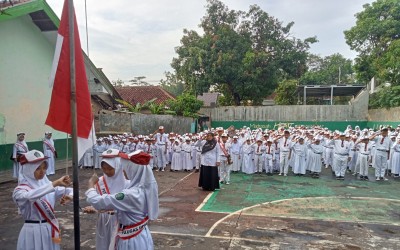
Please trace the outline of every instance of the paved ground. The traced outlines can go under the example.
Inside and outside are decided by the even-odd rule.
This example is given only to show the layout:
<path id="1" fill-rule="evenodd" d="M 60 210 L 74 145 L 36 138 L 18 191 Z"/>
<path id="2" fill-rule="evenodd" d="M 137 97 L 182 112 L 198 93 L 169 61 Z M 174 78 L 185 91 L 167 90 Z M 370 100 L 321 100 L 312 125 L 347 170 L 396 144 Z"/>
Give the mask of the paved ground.
<path id="1" fill-rule="evenodd" d="M 253 176 L 233 173 L 231 185 L 223 185 L 219 191 L 212 193 L 197 189 L 198 173 L 154 172 L 159 185 L 160 203 L 160 218 L 150 224 L 156 249 L 330 249 L 399 249 L 400 241 L 400 204 L 398 193 L 400 181 L 392 179 L 388 182 L 364 182 L 356 180 L 352 176 L 348 176 L 345 181 L 334 181 L 329 171 L 325 170 L 320 180 L 307 177 Z M 0 183 L 0 202 L 4 211 L 0 214 L 0 243 L 3 249 L 14 249 L 22 222 L 10 197 L 16 182 Z M 73 249 L 73 222 L 71 206 L 56 206 L 56 212 L 59 217 L 63 236 L 62 249 Z M 81 214 L 81 235 L 82 249 L 94 249 L 94 235 L 95 215 Z M 86 205 L 84 195 L 87 179 L 93 174 L 93 170 L 80 170 L 81 196 L 81 207 Z M 63 174 L 66 170 L 58 170 L 55 178 Z M 57 162 L 60 167 L 66 166 L 66 162 Z"/>

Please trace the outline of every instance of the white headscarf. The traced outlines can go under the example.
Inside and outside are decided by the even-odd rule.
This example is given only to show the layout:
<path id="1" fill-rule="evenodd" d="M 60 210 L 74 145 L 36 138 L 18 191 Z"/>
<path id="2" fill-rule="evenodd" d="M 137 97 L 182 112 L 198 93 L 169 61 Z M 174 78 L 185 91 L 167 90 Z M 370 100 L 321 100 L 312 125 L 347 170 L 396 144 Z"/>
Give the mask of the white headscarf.
<path id="1" fill-rule="evenodd" d="M 42 179 L 38 180 L 35 178 L 34 173 L 39 166 L 45 161 L 47 165 L 47 160 L 44 159 L 44 160 L 32 163 L 27 163 L 23 165 L 22 166 L 22 175 L 18 185 L 20 185 L 24 184 L 29 186 L 34 189 L 42 186 L 47 185 L 52 182 L 47 178 L 46 174 Z M 48 201 L 49 201 L 53 207 L 55 203 L 55 199 L 54 195 L 50 195 L 48 194 L 43 197 Z"/>
<path id="2" fill-rule="evenodd" d="M 151 167 L 148 165 L 140 165 L 133 162 L 131 160 L 121 159 L 122 163 L 121 163 L 130 181 L 129 185 L 127 189 L 134 187 L 143 189 L 144 193 L 145 193 L 147 212 L 149 219 L 153 220 L 157 219 L 158 215 L 159 206 L 158 193 L 158 186 Z M 135 151 L 133 154 L 141 152 L 139 151 Z"/>
<path id="3" fill-rule="evenodd" d="M 100 162 L 105 162 L 110 166 L 115 169 L 115 173 L 112 177 L 108 177 L 105 173 L 103 176 L 109 188 L 111 194 L 114 194 L 122 191 L 125 187 L 126 180 L 122 170 L 123 170 L 121 166 L 120 157 L 114 157 L 112 158 L 103 158 Z"/>

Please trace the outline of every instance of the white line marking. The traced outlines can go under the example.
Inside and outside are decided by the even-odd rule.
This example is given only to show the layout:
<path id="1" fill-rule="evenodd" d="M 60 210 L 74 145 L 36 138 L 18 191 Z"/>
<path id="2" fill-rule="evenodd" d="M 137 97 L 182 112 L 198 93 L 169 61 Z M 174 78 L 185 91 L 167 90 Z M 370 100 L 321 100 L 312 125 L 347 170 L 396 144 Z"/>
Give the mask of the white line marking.
<path id="1" fill-rule="evenodd" d="M 230 217 L 237 214 L 243 213 L 243 211 L 251 209 L 262 205 L 278 203 L 286 201 L 294 200 L 309 199 L 321 199 L 334 198 L 345 199 L 376 200 L 386 200 L 391 201 L 400 202 L 400 200 L 392 199 L 381 198 L 367 197 L 357 197 L 337 196 L 330 196 L 326 197 L 307 197 L 293 198 L 278 200 L 262 203 L 241 209 L 231 213 L 217 221 L 209 230 L 206 235 L 206 237 L 211 237 L 211 234 L 218 225 L 225 220 Z M 356 221 L 358 222 L 352 222 L 355 223 L 360 223 L 367 224 L 369 223 L 362 222 Z M 344 221 L 342 222 L 352 223 L 351 221 Z M 295 219 L 297 217 L 287 217 L 289 218 L 293 218 Z M 389 225 L 399 225 L 393 223 Z M 384 223 L 379 223 L 379 222 L 376 224 L 386 224 Z M 321 219 L 314 219 L 316 221 Z M 339 221 L 337 220 L 331 220 L 334 221 Z M 286 217 L 282 217 L 280 218 L 284 218 Z M 373 224 L 375 223 L 371 223 L 369 224 Z"/>
<path id="2" fill-rule="evenodd" d="M 170 188 L 161 192 L 159 195 L 159 197 L 163 194 L 171 190 L 176 186 L 177 186 L 177 184 L 183 181 L 195 172 L 191 172 L 191 173 L 187 175 L 182 178 Z"/>
<path id="3" fill-rule="evenodd" d="M 212 192 L 208 194 L 202 202 L 195 210 L 197 212 L 203 212 L 199 210 L 204 206 L 214 193 L 215 192 Z"/>
<path id="4" fill-rule="evenodd" d="M 173 233 L 167 232 L 163 232 L 151 231 L 151 234 L 169 235 L 174 236 L 183 236 L 192 237 L 207 238 L 211 238 L 227 240 L 238 240 L 255 242 L 260 243 L 264 243 L 268 242 L 266 241 L 251 239 L 237 237 L 219 236 L 208 236 L 191 234 Z"/>

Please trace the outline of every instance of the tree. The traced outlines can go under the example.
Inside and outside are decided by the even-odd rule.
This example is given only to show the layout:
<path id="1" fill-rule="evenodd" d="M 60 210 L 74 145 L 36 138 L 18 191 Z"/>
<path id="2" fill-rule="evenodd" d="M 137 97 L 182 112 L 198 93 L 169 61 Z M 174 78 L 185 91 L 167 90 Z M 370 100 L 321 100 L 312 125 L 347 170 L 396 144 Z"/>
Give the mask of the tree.
<path id="1" fill-rule="evenodd" d="M 183 94 L 177 97 L 176 100 L 168 100 L 167 102 L 167 106 L 169 106 L 170 110 L 175 112 L 177 116 L 178 115 L 184 115 L 182 116 L 197 118 L 198 116 L 197 112 L 198 112 L 203 105 L 203 101 L 197 100 L 196 96 L 192 95 L 189 93 L 183 93 Z"/>
<path id="2" fill-rule="evenodd" d="M 208 0 L 206 15 L 202 18 L 200 26 L 205 33 L 201 36 L 195 31 L 184 30 L 184 34 L 181 40 L 181 46 L 176 48 L 177 57 L 173 59 L 171 66 L 175 69 L 178 79 L 183 81 L 188 86 L 188 90 L 195 95 L 209 91 L 210 87 L 222 93 L 226 100 L 236 105 L 249 101 L 254 104 L 260 104 L 265 96 L 271 94 L 280 80 L 286 77 L 300 77 L 305 71 L 305 65 L 310 44 L 316 42 L 315 37 L 302 40 L 291 37 L 290 30 L 294 23 L 292 22 L 286 25 L 271 16 L 256 5 L 251 5 L 248 12 L 230 10 L 219 0 Z"/>
<path id="3" fill-rule="evenodd" d="M 378 0 L 370 4 L 364 4 L 363 11 L 355 15 L 357 19 L 356 24 L 351 29 L 344 32 L 347 44 L 359 54 L 355 60 L 355 70 L 359 81 L 368 82 L 372 77 L 377 76 L 384 82 L 389 82 L 393 85 L 400 85 L 400 81 L 399 77 L 400 67 L 398 57 L 400 49 L 400 5 L 398 0 Z"/>
<path id="4" fill-rule="evenodd" d="M 275 91 L 276 95 L 275 99 L 275 103 L 279 105 L 293 105 L 297 104 L 297 98 L 296 93 L 298 82 L 295 80 L 285 80 L 281 82 L 280 82 L 276 90 Z"/>
<path id="5" fill-rule="evenodd" d="M 138 77 L 134 77 L 134 79 L 128 81 L 133 85 L 143 86 L 147 86 L 151 85 L 147 82 L 143 80 L 147 77 L 143 76 L 136 76 Z"/>
<path id="6" fill-rule="evenodd" d="M 185 90 L 185 85 L 182 81 L 177 78 L 176 74 L 169 72 L 165 72 L 164 75 L 165 75 L 165 79 L 161 79 L 160 81 L 160 85 L 163 89 L 176 96 L 178 96 L 182 94 Z"/>
<path id="7" fill-rule="evenodd" d="M 307 62 L 308 70 L 305 74 L 301 76 L 299 80 L 300 84 L 305 85 L 318 85 L 345 84 L 349 84 L 354 83 L 353 75 L 352 61 L 343 57 L 342 55 L 337 53 L 323 58 L 319 57 L 320 56 L 310 54 Z"/>

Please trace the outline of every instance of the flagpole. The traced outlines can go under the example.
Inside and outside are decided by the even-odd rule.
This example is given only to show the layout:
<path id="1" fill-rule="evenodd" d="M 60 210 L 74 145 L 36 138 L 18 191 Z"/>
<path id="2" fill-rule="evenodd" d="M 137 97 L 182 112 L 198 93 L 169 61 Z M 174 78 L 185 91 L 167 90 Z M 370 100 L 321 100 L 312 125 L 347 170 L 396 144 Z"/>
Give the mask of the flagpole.
<path id="1" fill-rule="evenodd" d="M 70 72 L 71 94 L 71 108 L 72 142 L 72 153 L 73 175 L 73 200 L 74 222 L 74 245 L 76 250 L 80 250 L 80 230 L 79 207 L 79 193 L 78 158 L 78 150 L 77 127 L 77 119 L 76 96 L 76 78 L 75 55 L 75 51 L 74 24 L 74 19 L 75 21 L 73 0 L 68 0 L 68 12 L 70 52 Z"/>

